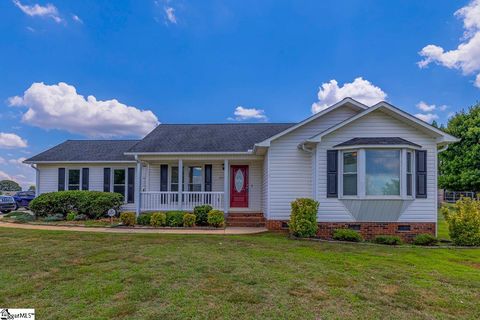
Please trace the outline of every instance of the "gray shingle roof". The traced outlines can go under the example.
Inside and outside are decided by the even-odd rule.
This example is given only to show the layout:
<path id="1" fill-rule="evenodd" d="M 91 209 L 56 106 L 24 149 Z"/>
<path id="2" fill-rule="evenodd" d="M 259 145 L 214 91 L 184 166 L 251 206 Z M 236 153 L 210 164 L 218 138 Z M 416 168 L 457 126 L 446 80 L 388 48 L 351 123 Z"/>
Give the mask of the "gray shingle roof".
<path id="1" fill-rule="evenodd" d="M 57 161 L 76 161 L 132 161 L 134 160 L 133 156 L 127 156 L 123 154 L 134 145 L 140 141 L 138 140 L 68 140 L 50 149 L 32 157 L 26 160 L 26 162 Z"/>
<path id="2" fill-rule="evenodd" d="M 421 146 L 399 137 L 364 137 L 366 138 L 357 137 L 344 142 L 333 147 L 337 147 L 353 146 L 364 145 L 410 145 L 416 147 L 421 147 Z"/>
<path id="3" fill-rule="evenodd" d="M 253 148 L 254 144 L 260 142 L 281 132 L 294 125 L 294 123 L 282 123 L 278 124 L 264 123 L 258 123 L 256 124 L 161 124 L 143 139 L 130 149 L 129 152 L 245 152 Z"/>

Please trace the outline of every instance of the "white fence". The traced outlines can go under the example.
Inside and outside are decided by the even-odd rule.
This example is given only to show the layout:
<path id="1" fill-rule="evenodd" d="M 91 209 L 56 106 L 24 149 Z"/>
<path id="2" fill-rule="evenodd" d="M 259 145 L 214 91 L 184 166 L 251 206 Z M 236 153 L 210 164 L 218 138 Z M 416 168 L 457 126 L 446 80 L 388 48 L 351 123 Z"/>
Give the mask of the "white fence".
<path id="1" fill-rule="evenodd" d="M 146 211 L 182 210 L 192 211 L 195 206 L 206 204 L 210 205 L 215 209 L 224 210 L 224 192 L 182 192 L 182 201 L 180 204 L 178 192 L 141 192 L 141 210 Z"/>
<path id="2" fill-rule="evenodd" d="M 454 203 L 459 200 L 463 197 L 468 197 L 474 199 L 478 199 L 480 200 L 475 193 L 476 192 L 458 191 L 445 191 L 444 194 L 444 201 L 448 203 Z"/>

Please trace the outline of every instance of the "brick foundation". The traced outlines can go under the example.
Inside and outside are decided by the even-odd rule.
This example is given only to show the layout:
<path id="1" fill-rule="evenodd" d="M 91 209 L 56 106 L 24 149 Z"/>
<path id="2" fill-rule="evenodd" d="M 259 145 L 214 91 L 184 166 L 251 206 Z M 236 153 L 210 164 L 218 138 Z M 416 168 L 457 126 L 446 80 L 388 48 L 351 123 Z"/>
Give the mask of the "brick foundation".
<path id="1" fill-rule="evenodd" d="M 379 235 L 394 235 L 399 236 L 404 242 L 411 242 L 416 235 L 425 233 L 428 234 L 435 235 L 436 224 L 432 223 L 384 222 L 353 222 L 347 223 L 341 222 L 335 223 L 319 222 L 318 224 L 319 228 L 317 232 L 317 237 L 323 239 L 332 239 L 334 229 L 347 228 L 358 230 L 366 240 L 370 240 Z M 266 229 L 277 231 L 288 231 L 287 225 L 288 221 L 276 220 L 266 220 Z"/>

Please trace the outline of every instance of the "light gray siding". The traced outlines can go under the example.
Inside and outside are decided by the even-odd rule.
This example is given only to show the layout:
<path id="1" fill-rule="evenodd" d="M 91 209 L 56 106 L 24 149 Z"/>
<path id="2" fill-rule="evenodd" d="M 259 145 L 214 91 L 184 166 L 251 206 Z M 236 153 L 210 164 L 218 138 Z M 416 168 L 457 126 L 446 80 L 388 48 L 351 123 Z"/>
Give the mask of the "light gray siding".
<path id="1" fill-rule="evenodd" d="M 396 221 L 405 222 L 435 222 L 437 213 L 436 210 L 436 194 L 437 190 L 436 185 L 436 144 L 435 140 L 424 133 L 411 126 L 388 115 L 380 110 L 378 110 L 356 120 L 344 127 L 339 129 L 324 137 L 318 145 L 317 151 L 318 163 L 318 179 L 317 198 L 320 202 L 319 215 L 319 221 L 323 221 L 327 222 L 334 221 L 354 221 L 354 217 L 339 199 L 326 197 L 326 151 L 336 145 L 355 137 L 400 137 L 422 146 L 422 149 L 427 150 L 427 190 L 428 194 L 426 199 L 413 199 L 403 211 Z M 388 201 L 383 203 L 388 207 Z M 392 202 L 392 206 L 398 205 Z"/>
<path id="2" fill-rule="evenodd" d="M 269 183 L 268 177 L 269 173 L 268 169 L 269 167 L 268 163 L 269 161 L 268 150 L 264 157 L 263 166 L 263 190 L 262 209 L 265 217 L 267 218 L 269 217 L 269 213 L 268 202 L 269 196 L 268 181 Z"/>
<path id="3" fill-rule="evenodd" d="M 312 159 L 312 155 L 302 150 L 298 149 L 298 145 L 305 140 L 345 120 L 359 112 L 345 106 L 336 109 L 289 133 L 284 136 L 272 141 L 269 149 L 268 184 L 268 203 L 269 219 L 289 219 L 290 213 L 290 204 L 294 199 L 302 197 L 313 197 Z"/>

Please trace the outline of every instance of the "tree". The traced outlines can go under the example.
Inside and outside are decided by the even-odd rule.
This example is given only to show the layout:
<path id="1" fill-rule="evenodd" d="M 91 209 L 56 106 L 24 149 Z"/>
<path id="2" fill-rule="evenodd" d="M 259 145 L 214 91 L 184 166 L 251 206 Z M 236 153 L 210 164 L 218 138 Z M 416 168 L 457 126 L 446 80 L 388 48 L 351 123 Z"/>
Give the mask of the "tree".
<path id="1" fill-rule="evenodd" d="M 36 191 L 36 186 L 35 185 L 31 185 L 28 190 L 29 191 Z"/>
<path id="2" fill-rule="evenodd" d="M 5 191 L 20 191 L 22 190 L 20 186 L 17 182 L 10 180 L 3 180 L 1 181 L 0 182 L 0 190 Z"/>
<path id="3" fill-rule="evenodd" d="M 438 124 L 436 120 L 433 120 L 431 124 L 433 127 L 438 128 L 439 128 Z"/>
<path id="4" fill-rule="evenodd" d="M 443 131 L 461 139 L 461 141 L 450 145 L 447 150 L 439 153 L 439 186 L 446 189 L 460 191 L 480 191 L 480 102 L 469 108 L 468 112 L 463 110 L 448 120 L 447 126 Z"/>

